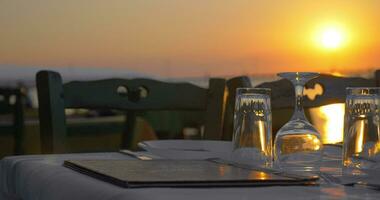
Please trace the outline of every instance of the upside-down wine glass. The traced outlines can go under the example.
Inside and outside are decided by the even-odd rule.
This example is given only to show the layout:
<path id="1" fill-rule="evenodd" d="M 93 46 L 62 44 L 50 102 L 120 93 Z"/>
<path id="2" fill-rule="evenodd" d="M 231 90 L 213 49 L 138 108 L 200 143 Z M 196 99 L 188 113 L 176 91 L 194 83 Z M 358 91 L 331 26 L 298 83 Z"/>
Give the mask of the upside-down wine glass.
<path id="1" fill-rule="evenodd" d="M 275 140 L 274 155 L 274 165 L 281 170 L 286 171 L 291 171 L 298 172 L 296 171 L 318 172 L 319 170 L 322 158 L 322 150 L 323 148 L 320 135 L 310 122 L 306 119 L 303 108 L 303 95 L 304 85 L 310 80 L 319 76 L 319 73 L 303 72 L 287 72 L 285 73 L 280 73 L 277 75 L 290 81 L 291 81 L 295 89 L 295 107 L 293 115 L 290 121 L 285 124 L 277 133 Z"/>

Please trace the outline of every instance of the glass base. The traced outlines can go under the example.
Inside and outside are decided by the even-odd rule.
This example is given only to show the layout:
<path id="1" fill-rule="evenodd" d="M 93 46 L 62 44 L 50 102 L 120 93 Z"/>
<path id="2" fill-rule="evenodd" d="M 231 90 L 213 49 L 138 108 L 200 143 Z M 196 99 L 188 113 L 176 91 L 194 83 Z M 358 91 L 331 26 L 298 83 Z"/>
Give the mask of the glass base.
<path id="1" fill-rule="evenodd" d="M 241 148 L 234 150 L 231 155 L 231 160 L 237 163 L 255 166 L 266 167 L 272 167 L 272 159 L 270 155 L 265 155 L 264 151 L 259 150 L 256 148 Z"/>
<path id="2" fill-rule="evenodd" d="M 319 172 L 320 170 L 320 162 L 319 155 L 312 155 L 304 153 L 304 154 L 293 155 L 287 156 L 283 156 L 283 157 L 280 162 L 275 162 L 275 167 L 281 170 L 281 171 L 290 172 Z"/>
<path id="3" fill-rule="evenodd" d="M 294 131 L 283 132 L 278 134 L 276 138 L 275 145 L 275 166 L 280 169 L 284 171 L 300 171 L 317 172 L 320 170 L 320 166 L 322 159 L 322 143 L 317 134 L 308 130 L 292 130 Z"/>
<path id="4" fill-rule="evenodd" d="M 366 174 L 365 171 L 376 169 L 377 162 L 376 161 L 369 158 L 357 156 L 353 156 L 348 158 L 343 162 L 343 173 L 346 175 L 364 175 Z"/>
<path id="5" fill-rule="evenodd" d="M 343 175 L 350 176 L 360 176 L 367 175 L 367 173 L 365 173 L 365 171 L 361 169 L 353 167 L 343 167 L 342 170 Z"/>

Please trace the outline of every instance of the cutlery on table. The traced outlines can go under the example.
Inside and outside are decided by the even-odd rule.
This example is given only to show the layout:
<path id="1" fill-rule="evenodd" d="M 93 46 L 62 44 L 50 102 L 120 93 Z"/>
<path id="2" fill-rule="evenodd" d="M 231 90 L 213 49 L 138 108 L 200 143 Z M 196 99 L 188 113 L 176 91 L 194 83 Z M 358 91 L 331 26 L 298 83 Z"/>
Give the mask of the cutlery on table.
<path id="1" fill-rule="evenodd" d="M 144 152 L 135 152 L 128 150 L 124 149 L 120 149 L 122 150 L 119 150 L 119 153 L 125 154 L 131 156 L 140 160 L 149 160 L 158 159 L 162 159 L 161 157 L 154 155 L 149 154 L 151 155 L 149 155 Z"/>

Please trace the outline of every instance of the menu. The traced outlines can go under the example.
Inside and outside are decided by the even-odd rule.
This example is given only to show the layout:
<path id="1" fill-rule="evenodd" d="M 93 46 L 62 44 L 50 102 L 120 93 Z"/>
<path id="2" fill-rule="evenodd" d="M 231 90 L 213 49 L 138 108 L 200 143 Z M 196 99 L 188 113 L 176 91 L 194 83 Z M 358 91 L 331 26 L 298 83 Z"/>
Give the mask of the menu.
<path id="1" fill-rule="evenodd" d="M 87 175 L 116 185 L 122 187 L 130 188 L 149 187 L 225 187 L 248 186 L 294 185 L 311 185 L 315 184 L 318 178 L 313 176 L 307 177 L 295 177 L 283 176 L 234 166 L 226 164 L 213 162 L 205 160 L 113 160 L 68 160 L 64 162 L 64 166 Z"/>

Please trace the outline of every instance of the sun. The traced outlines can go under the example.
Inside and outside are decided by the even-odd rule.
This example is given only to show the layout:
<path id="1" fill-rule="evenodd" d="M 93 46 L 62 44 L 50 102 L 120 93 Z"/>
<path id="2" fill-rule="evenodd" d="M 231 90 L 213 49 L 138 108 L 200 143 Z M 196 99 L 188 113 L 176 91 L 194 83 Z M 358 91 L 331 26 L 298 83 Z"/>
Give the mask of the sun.
<path id="1" fill-rule="evenodd" d="M 336 27 L 329 27 L 321 30 L 319 38 L 319 42 L 320 44 L 323 48 L 333 50 L 342 47 L 344 40 L 344 32 L 340 29 Z"/>
<path id="2" fill-rule="evenodd" d="M 331 49 L 335 49 L 341 46 L 342 42 L 342 34 L 339 30 L 332 28 L 331 28 L 323 31 L 322 36 L 322 41 L 321 39 L 322 45 L 326 48 Z"/>

